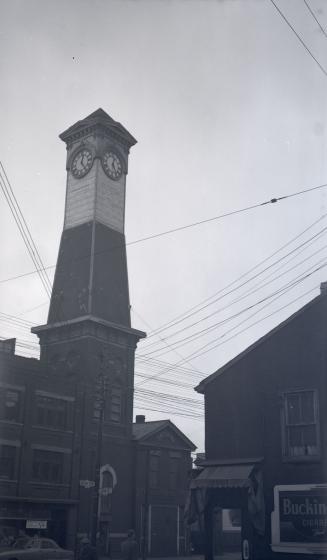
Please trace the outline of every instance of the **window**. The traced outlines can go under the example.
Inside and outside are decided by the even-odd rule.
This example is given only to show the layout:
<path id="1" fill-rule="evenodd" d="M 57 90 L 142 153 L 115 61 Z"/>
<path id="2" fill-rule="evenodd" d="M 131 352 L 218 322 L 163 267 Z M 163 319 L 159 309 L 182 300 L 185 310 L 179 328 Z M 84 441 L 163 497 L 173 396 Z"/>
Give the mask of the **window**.
<path id="1" fill-rule="evenodd" d="M 121 423 L 122 409 L 122 392 L 120 388 L 113 388 L 111 392 L 110 398 L 110 402 L 109 421 L 117 423 Z"/>
<path id="2" fill-rule="evenodd" d="M 14 422 L 18 422 L 21 421 L 21 406 L 22 404 L 21 391 L 13 389 L 9 389 L 3 388 L 1 392 L 1 419 Z"/>
<path id="3" fill-rule="evenodd" d="M 152 450 L 151 452 L 150 450 L 149 465 L 149 484 L 150 488 L 158 488 L 160 480 L 159 481 L 160 465 L 160 451 L 158 451 Z"/>
<path id="4" fill-rule="evenodd" d="M 284 455 L 289 458 L 317 457 L 319 454 L 319 435 L 318 412 L 318 403 L 316 391 L 295 391 L 284 394 Z"/>
<path id="5" fill-rule="evenodd" d="M 122 419 L 122 390 L 118 387 L 113 387 L 109 393 L 109 391 L 105 394 L 105 398 L 97 396 L 94 401 L 93 410 L 93 420 L 99 421 L 101 417 L 101 410 L 104 406 L 103 414 L 103 418 L 106 422 L 121 423 Z"/>
<path id="6" fill-rule="evenodd" d="M 173 489 L 177 488 L 180 484 L 180 454 L 176 452 L 170 452 L 169 455 L 169 489 Z"/>
<path id="7" fill-rule="evenodd" d="M 111 513 L 111 497 L 113 486 L 113 478 L 111 472 L 106 470 L 101 473 L 100 503 L 100 514 L 107 514 Z"/>
<path id="8" fill-rule="evenodd" d="M 64 455 L 63 453 L 44 450 L 34 450 L 33 455 L 33 465 L 32 476 L 34 480 L 45 482 L 58 483 L 62 483 L 63 479 L 63 473 Z"/>
<path id="9" fill-rule="evenodd" d="M 0 445 L 0 478 L 14 479 L 16 457 L 16 446 L 10 445 Z"/>
<path id="10" fill-rule="evenodd" d="M 67 427 L 68 411 L 68 403 L 66 400 L 58 398 L 44 396 L 40 395 L 36 395 L 36 424 L 41 426 L 53 428 L 64 429 Z"/>

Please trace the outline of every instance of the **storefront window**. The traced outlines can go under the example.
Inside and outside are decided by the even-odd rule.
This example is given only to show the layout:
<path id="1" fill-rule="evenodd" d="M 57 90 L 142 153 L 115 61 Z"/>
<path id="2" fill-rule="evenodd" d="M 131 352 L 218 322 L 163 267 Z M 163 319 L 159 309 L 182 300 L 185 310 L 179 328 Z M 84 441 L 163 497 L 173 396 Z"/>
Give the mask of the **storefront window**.
<path id="1" fill-rule="evenodd" d="M 315 391 L 297 391 L 284 394 L 284 455 L 289 458 L 317 457 L 319 454 L 319 434 L 318 411 L 318 405 L 317 396 Z"/>

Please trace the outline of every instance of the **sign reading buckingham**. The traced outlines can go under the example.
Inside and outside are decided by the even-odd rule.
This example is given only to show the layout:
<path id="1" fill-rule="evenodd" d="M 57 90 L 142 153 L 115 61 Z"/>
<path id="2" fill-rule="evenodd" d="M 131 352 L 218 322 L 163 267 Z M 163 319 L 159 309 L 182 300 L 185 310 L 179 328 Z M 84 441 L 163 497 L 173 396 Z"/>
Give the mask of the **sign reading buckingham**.
<path id="1" fill-rule="evenodd" d="M 282 546 L 291 547 L 296 544 L 298 549 L 303 544 L 304 551 L 308 552 L 308 547 L 314 549 L 322 546 L 326 547 L 327 525 L 327 485 L 291 485 L 289 486 L 279 486 L 275 487 L 275 507 L 272 518 L 273 549 L 278 548 Z"/>

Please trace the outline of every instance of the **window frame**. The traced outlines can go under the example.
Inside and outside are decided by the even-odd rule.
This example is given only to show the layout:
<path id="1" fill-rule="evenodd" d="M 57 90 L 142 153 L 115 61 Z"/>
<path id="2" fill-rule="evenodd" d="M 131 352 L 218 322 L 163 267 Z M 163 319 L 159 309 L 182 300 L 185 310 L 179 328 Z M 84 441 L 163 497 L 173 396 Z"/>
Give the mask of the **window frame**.
<path id="1" fill-rule="evenodd" d="M 36 392 L 35 397 L 35 402 L 34 425 L 43 428 L 52 430 L 71 431 L 72 427 L 71 425 L 72 419 L 72 406 L 70 401 L 62 397 L 58 396 L 47 395 Z M 46 420 L 52 416 L 56 421 L 47 422 Z M 56 420 L 61 416 L 63 420 L 62 425 Z M 45 420 L 44 422 L 39 421 L 42 414 Z M 45 405 L 48 401 L 49 406 Z M 59 408 L 55 408 L 57 404 Z"/>
<path id="2" fill-rule="evenodd" d="M 25 389 L 22 387 L 11 385 L 4 383 L 0 383 L 0 408 L 3 410 L 0 416 L 0 420 L 7 423 L 18 424 L 22 424 L 23 420 L 24 397 Z M 9 399 L 7 398 L 8 393 L 15 393 L 17 397 L 16 405 L 14 407 L 6 406 L 6 404 Z M 15 418 L 6 417 L 7 411 L 12 408 L 16 410 Z"/>
<path id="3" fill-rule="evenodd" d="M 281 393 L 281 415 L 282 437 L 282 458 L 283 462 L 312 462 L 319 461 L 321 457 L 320 420 L 319 405 L 319 398 L 317 389 L 309 388 L 296 388 L 294 389 L 289 389 Z M 313 454 L 292 455 L 290 452 L 291 447 L 289 441 L 289 428 L 296 426 L 302 427 L 311 426 L 315 426 L 317 453 Z M 288 415 L 288 399 L 293 395 L 300 395 L 306 393 L 311 393 L 313 396 L 314 422 L 303 422 L 305 421 L 290 423 Z"/>
<path id="4" fill-rule="evenodd" d="M 37 483 L 56 484 L 62 485 L 64 483 L 65 473 L 65 453 L 57 451 L 51 451 L 47 449 L 39 449 L 37 448 L 32 450 L 33 452 L 32 457 L 31 472 L 32 476 L 31 476 L 33 483 Z M 42 476 L 42 471 L 45 472 L 45 465 L 47 466 L 47 470 L 49 475 L 51 472 L 51 476 Z M 51 454 L 53 459 L 55 455 L 58 459 L 60 456 L 60 461 L 51 461 Z M 41 475 L 39 477 L 36 473 L 38 470 Z M 57 476 L 54 476 L 55 471 L 59 472 Z M 37 455 L 42 455 L 38 458 Z M 47 453 L 48 457 L 45 457 Z M 37 467 L 38 463 L 40 465 Z"/>
<path id="5" fill-rule="evenodd" d="M 16 475 L 17 461 L 18 460 L 17 453 L 17 447 L 16 445 L 12 445 L 8 443 L 2 443 L 1 441 L 0 446 L 1 449 L 0 454 L 0 460 L 1 462 L 6 459 L 12 462 L 12 464 L 9 468 L 8 471 L 9 475 L 0 473 L 0 481 L 12 481 L 16 479 Z M 3 448 L 13 450 L 12 455 L 13 456 L 6 456 L 1 453 L 2 449 Z"/>

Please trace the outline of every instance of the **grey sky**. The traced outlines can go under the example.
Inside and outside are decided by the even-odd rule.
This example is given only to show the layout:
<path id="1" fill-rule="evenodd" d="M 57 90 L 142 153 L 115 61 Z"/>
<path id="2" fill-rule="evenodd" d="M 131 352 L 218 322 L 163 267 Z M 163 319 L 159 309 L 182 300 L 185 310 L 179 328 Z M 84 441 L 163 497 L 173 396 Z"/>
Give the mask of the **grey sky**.
<path id="1" fill-rule="evenodd" d="M 63 220 L 65 192 L 65 147 L 57 135 L 70 125 L 100 107 L 125 126 L 139 141 L 131 151 L 127 187 L 126 237 L 129 241 L 327 182 L 326 155 L 326 105 L 327 79 L 268 0 L 231 0 L 93 1 L 0 0 L 0 116 L 1 123 L 0 156 L 45 264 L 55 265 Z M 128 247 L 129 278 L 134 327 L 150 331 L 177 316 L 233 281 L 327 212 L 327 191 L 322 190 Z M 0 284 L 0 311 L 40 324 L 46 322 L 47 297 L 36 274 Z M 318 293 L 318 289 L 209 353 L 183 364 L 209 374 Z M 1 280 L 34 270 L 6 204 L 2 196 L 1 209 Z M 279 6 L 320 62 L 327 70 L 327 40 L 301 0 L 278 0 Z M 175 352 L 160 355 L 168 348 L 161 342 L 149 348 L 150 340 L 139 345 L 140 355 L 158 349 L 151 357 L 174 363 L 243 320 L 243 316 Z M 216 316 L 215 321 L 224 319 L 268 295 L 327 255 L 323 249 L 318 255 L 260 291 Z M 316 286 L 327 277 L 324 268 L 251 319 L 248 324 L 273 311 Z M 178 416 L 171 417 L 201 449 L 203 445 L 203 423 Z M 0 335 L 36 342 L 29 333 L 1 321 Z M 323 26 L 327 29 L 327 8 L 323 0 L 310 0 L 310 5 Z M 253 282 L 191 319 L 196 321 L 250 289 Z M 324 237 L 288 265 L 295 265 L 324 245 Z M 141 387 L 163 391 L 175 390 L 152 380 Z M 196 375 L 178 373 L 178 381 L 196 384 Z M 159 373 L 151 363 L 136 368 L 149 375 Z M 181 338 L 209 325 L 203 322 L 177 337 Z M 148 418 L 168 417 L 166 413 L 145 412 Z M 326 226 L 325 219 L 302 240 Z M 191 389 L 183 392 L 186 397 L 200 399 Z M 24 312 L 43 303 L 36 311 Z"/>

